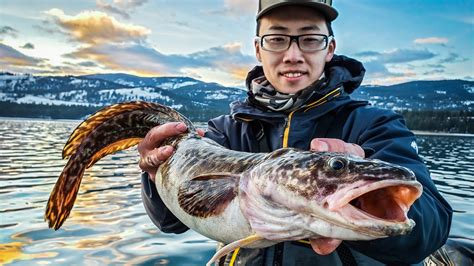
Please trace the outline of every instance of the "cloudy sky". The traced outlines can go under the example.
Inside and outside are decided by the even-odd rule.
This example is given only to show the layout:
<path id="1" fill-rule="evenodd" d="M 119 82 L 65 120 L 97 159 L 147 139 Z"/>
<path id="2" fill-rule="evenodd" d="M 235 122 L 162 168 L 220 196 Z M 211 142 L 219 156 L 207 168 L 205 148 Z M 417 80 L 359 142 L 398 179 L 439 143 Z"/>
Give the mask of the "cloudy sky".
<path id="1" fill-rule="evenodd" d="M 0 71 L 49 75 L 77 75 L 95 73 L 127 73 L 144 76 L 189 76 L 206 81 L 218 82 L 225 85 L 241 86 L 248 70 L 257 63 L 254 56 L 253 45 L 257 0 L 65 0 L 0 0 Z M 365 84 L 391 84 L 414 80 L 443 79 L 474 79 L 474 0 L 333 0 L 341 16 L 333 23 L 337 42 L 337 52 L 363 61 L 367 69 Z"/>

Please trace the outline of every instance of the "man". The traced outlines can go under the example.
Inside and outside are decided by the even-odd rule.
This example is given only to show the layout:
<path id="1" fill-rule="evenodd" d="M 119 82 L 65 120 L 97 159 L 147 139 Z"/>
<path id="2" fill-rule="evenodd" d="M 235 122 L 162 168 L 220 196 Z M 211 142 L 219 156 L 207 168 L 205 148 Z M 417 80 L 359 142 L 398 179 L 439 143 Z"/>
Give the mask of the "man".
<path id="1" fill-rule="evenodd" d="M 256 56 L 261 65 L 250 71 L 247 78 L 248 96 L 245 102 L 234 102 L 231 107 L 231 115 L 221 116 L 209 121 L 207 131 L 204 135 L 233 150 L 256 152 L 267 152 L 283 147 L 293 147 L 318 151 L 344 152 L 382 160 L 407 167 L 414 171 L 424 189 L 423 194 L 410 209 L 409 216 L 417 224 L 410 235 L 370 241 L 346 241 L 341 244 L 341 240 L 324 238 L 319 240 L 286 242 L 264 249 L 239 249 L 225 258 L 225 265 L 290 265 L 409 264 L 418 263 L 445 243 L 449 232 L 452 210 L 436 189 L 424 164 L 417 154 L 414 135 L 406 128 L 402 117 L 390 111 L 370 107 L 366 102 L 354 101 L 348 95 L 360 85 L 365 71 L 361 63 L 347 57 L 335 55 L 336 42 L 332 33 L 331 24 L 338 14 L 329 1 L 319 0 L 260 0 L 257 18 L 257 36 L 255 40 Z M 142 176 L 144 204 L 148 213 L 156 225 L 164 232 L 182 233 L 188 229 L 167 210 L 152 184 L 157 167 L 172 154 L 174 148 L 166 146 L 156 149 L 165 138 L 187 131 L 183 124 L 170 123 L 152 129 L 139 145 L 141 160 L 140 166 L 146 173 Z"/>

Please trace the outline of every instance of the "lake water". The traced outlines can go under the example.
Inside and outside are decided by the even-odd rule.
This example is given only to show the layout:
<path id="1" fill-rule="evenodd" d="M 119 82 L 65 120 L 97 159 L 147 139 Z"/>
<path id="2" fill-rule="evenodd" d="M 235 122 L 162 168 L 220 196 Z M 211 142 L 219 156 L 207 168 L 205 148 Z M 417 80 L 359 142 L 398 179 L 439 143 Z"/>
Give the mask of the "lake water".
<path id="1" fill-rule="evenodd" d="M 161 233 L 150 221 L 141 202 L 140 189 L 140 171 L 137 165 L 138 157 L 135 148 L 106 157 L 86 173 L 72 213 L 60 230 L 56 231 L 49 229 L 43 219 L 44 209 L 51 190 L 65 163 L 61 158 L 61 150 L 68 137 L 79 121 L 63 121 L 19 120 L 0 119 L 0 265 L 102 265 L 106 264 L 177 265 L 204 265 L 213 254 L 215 249 L 215 242 L 190 231 L 180 235 Z M 418 136 L 419 151 L 430 169 L 437 187 L 453 206 L 455 211 L 451 235 L 470 237 L 474 236 L 474 137 L 433 136 Z"/>

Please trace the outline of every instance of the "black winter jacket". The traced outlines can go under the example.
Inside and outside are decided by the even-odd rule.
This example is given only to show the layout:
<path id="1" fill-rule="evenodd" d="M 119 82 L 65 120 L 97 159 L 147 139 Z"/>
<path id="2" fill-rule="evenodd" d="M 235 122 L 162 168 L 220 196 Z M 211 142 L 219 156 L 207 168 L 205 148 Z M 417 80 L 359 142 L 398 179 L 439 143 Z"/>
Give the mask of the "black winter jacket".
<path id="1" fill-rule="evenodd" d="M 438 192 L 422 159 L 418 156 L 415 135 L 408 130 L 402 117 L 394 112 L 369 106 L 366 102 L 354 101 L 347 95 L 360 85 L 364 72 L 362 65 L 358 61 L 342 56 L 336 56 L 326 67 L 327 85 L 323 94 L 342 86 L 345 92 L 323 104 L 310 107 L 303 107 L 289 114 L 266 111 L 248 100 L 244 102 L 234 102 L 231 106 L 231 114 L 218 117 L 208 122 L 208 129 L 205 136 L 232 150 L 257 152 L 277 149 L 283 147 L 293 147 L 308 150 L 311 140 L 316 137 L 329 137 L 338 138 L 346 142 L 359 144 L 364 150 L 367 158 L 374 158 L 407 167 L 412 170 L 423 187 L 423 194 L 411 207 L 408 216 L 416 222 L 415 228 L 409 235 L 369 241 L 344 241 L 343 244 L 350 249 L 357 263 L 373 265 L 379 262 L 387 264 L 417 264 L 445 243 L 449 233 L 452 215 L 452 209 L 443 197 Z M 259 250 L 241 249 L 235 260 L 246 265 L 272 265 L 276 263 L 282 265 L 342 265 L 336 252 L 327 256 L 318 256 L 307 243 L 286 242 L 269 248 Z M 163 232 L 180 233 L 189 229 L 167 210 L 145 174 L 143 178 L 143 199 L 146 210 L 153 221 Z M 250 73 L 247 83 L 256 75 L 261 74 L 261 69 L 257 68 Z M 226 259 L 227 265 L 233 254 L 229 254 Z M 305 106 L 311 106 L 311 101 Z"/>

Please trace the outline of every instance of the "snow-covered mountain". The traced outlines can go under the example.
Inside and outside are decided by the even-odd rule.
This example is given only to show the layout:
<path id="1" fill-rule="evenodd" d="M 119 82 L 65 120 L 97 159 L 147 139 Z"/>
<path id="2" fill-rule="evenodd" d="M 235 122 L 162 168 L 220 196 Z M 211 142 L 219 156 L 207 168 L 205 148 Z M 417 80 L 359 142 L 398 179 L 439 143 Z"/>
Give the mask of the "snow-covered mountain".
<path id="1" fill-rule="evenodd" d="M 362 86 L 352 94 L 353 98 L 368 100 L 373 105 L 384 108 L 398 110 L 474 110 L 474 82 L 462 80 L 441 80 L 439 81 L 417 81 L 388 86 Z"/>
<path id="2" fill-rule="evenodd" d="M 0 76 L 0 106 L 3 110 L 0 115 L 7 116 L 17 116 L 20 109 L 23 115 L 36 117 L 44 110 L 53 107 L 60 112 L 53 117 L 61 117 L 62 112 L 65 114 L 76 108 L 82 107 L 81 111 L 74 112 L 75 115 L 85 112 L 90 112 L 102 106 L 125 101 L 140 100 L 156 102 L 168 105 L 178 110 L 193 119 L 205 120 L 216 115 L 228 113 L 230 103 L 238 99 L 245 99 L 246 91 L 236 88 L 226 87 L 216 83 L 207 83 L 188 77 L 141 77 L 125 74 L 101 74 L 81 76 L 47 76 L 19 75 L 3 72 Z M 474 110 L 474 82 L 461 80 L 442 80 L 440 81 L 418 81 L 389 86 L 362 86 L 352 94 L 353 98 L 367 100 L 374 105 L 385 108 L 399 110 Z M 35 113 L 28 114 L 30 108 Z"/>
<path id="3" fill-rule="evenodd" d="M 60 106 L 80 106 L 95 107 L 109 105 L 114 103 L 137 100 L 150 101 L 165 104 L 186 113 L 194 112 L 217 113 L 228 112 L 230 102 L 245 98 L 246 92 L 237 88 L 225 87 L 216 83 L 208 83 L 186 77 L 168 77 L 146 78 L 123 74 L 106 74 L 82 76 L 48 76 L 14 75 L 10 73 L 0 73 L 0 102 L 6 102 L 20 104 L 30 104 Z"/>
<path id="4" fill-rule="evenodd" d="M 200 81 L 187 77 L 140 77 L 132 75 L 120 73 L 114 73 L 110 74 L 100 74 L 86 75 L 81 77 L 105 80 L 120 84 L 124 86 L 135 87 L 149 86 L 154 87 L 158 87 L 165 90 L 170 89 L 175 89 L 186 86 L 194 85 L 200 83 Z"/>

